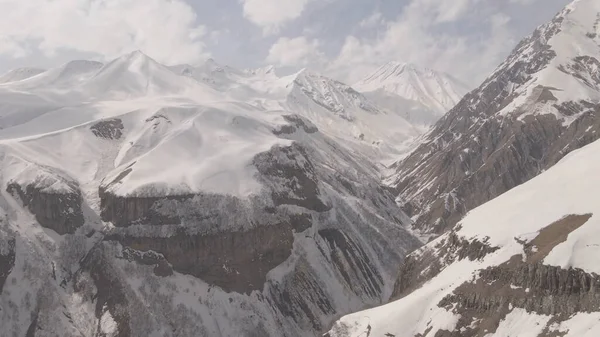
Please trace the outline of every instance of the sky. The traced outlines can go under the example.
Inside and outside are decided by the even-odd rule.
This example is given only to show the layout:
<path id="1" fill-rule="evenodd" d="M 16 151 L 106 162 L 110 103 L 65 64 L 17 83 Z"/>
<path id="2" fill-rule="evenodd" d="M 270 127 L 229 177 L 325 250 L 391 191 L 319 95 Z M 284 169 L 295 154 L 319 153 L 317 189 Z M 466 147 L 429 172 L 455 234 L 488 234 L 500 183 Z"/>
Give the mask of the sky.
<path id="1" fill-rule="evenodd" d="M 282 72 L 291 71 L 306 67 L 350 84 L 355 82 L 385 63 L 391 61 L 406 62 L 448 73 L 475 87 L 507 56 L 520 39 L 531 33 L 535 27 L 548 21 L 570 1 L 566 0 L 0 0 L 0 73 L 19 67 L 31 66 L 50 68 L 74 59 L 90 59 L 107 61 L 135 50 L 140 50 L 163 64 L 200 64 L 210 57 L 220 63 L 243 69 L 274 65 Z"/>

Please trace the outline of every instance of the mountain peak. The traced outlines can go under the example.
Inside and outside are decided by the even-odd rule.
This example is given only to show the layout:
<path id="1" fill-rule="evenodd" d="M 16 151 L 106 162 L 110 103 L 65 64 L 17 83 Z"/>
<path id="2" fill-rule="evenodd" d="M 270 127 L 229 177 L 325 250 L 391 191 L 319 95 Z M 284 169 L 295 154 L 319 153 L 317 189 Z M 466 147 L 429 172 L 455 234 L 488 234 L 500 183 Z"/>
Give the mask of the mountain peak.
<path id="1" fill-rule="evenodd" d="M 136 50 L 128 54 L 126 54 L 119 58 L 117 58 L 117 60 L 124 61 L 129 63 L 146 62 L 151 62 L 158 63 L 158 62 L 140 50 Z"/>
<path id="2" fill-rule="evenodd" d="M 379 68 L 375 73 L 386 71 L 391 72 L 395 74 L 400 74 L 404 72 L 412 72 L 433 73 L 433 70 L 415 65 L 415 64 L 397 61 L 390 61 Z"/>
<path id="3" fill-rule="evenodd" d="M 251 75 L 276 75 L 276 67 L 273 65 L 269 65 L 262 67 L 253 69 L 249 69 L 245 72 Z"/>
<path id="4" fill-rule="evenodd" d="M 405 99 L 415 101 L 435 111 L 440 115 L 452 108 L 468 90 L 466 85 L 447 74 L 426 68 L 422 68 L 413 64 L 401 62 L 393 61 L 383 65 L 362 80 L 354 84 L 353 87 L 362 92 L 371 92 L 380 90 L 386 92 L 397 95 Z"/>

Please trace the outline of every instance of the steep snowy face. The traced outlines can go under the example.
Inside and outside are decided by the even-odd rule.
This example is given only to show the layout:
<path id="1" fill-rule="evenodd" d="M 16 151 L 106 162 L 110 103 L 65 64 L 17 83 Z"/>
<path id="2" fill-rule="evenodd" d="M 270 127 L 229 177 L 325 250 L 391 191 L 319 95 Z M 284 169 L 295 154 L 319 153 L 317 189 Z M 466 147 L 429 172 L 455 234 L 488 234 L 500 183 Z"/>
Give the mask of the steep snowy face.
<path id="1" fill-rule="evenodd" d="M 407 157 L 395 165 L 396 173 L 388 181 L 399 193 L 399 201 L 413 218 L 418 228 L 439 233 L 452 227 L 468 211 L 528 180 L 550 167 L 568 153 L 597 139 L 600 132 L 600 39 L 599 35 L 600 17 L 600 3 L 592 0 L 578 0 L 570 4 L 550 22 L 540 27 L 516 47 L 513 52 L 480 87 L 466 95 L 453 109 L 446 114 L 424 138 L 422 144 Z"/>
<path id="2" fill-rule="evenodd" d="M 420 68 L 411 64 L 395 62 L 391 62 L 382 66 L 373 73 L 352 86 L 363 93 L 381 91 L 389 94 L 393 94 L 403 99 L 418 103 L 440 116 L 447 112 L 456 105 L 468 90 L 466 85 L 446 74 L 425 68 Z"/>
<path id="3" fill-rule="evenodd" d="M 18 68 L 20 69 L 15 69 L 1 76 L 0 77 L 0 84 L 19 81 L 29 78 L 44 72 L 44 69 L 36 68 Z"/>
<path id="4" fill-rule="evenodd" d="M 530 181 L 471 211 L 453 231 L 444 235 L 408 256 L 401 269 L 394 293 L 395 301 L 380 307 L 343 317 L 326 336 L 331 337 L 388 336 L 482 336 L 488 337 L 527 336 L 536 337 L 555 336 L 574 337 L 600 335 L 600 249 L 597 243 L 600 238 L 600 207 L 595 193 L 600 187 L 600 179 L 597 173 L 600 168 L 600 141 L 596 141 L 568 155 L 553 167 Z"/>

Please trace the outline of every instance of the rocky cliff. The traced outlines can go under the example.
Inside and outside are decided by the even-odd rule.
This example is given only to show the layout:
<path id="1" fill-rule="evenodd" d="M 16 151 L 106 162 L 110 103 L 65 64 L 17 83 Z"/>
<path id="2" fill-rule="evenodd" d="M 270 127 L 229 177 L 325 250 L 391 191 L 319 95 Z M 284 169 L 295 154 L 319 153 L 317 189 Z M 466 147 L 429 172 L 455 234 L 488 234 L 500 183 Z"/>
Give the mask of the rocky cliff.
<path id="1" fill-rule="evenodd" d="M 599 136 L 600 91 L 599 70 L 600 47 L 595 32 L 597 28 L 596 5 L 587 1 L 577 1 L 557 15 L 551 22 L 540 27 L 530 36 L 521 41 L 512 53 L 480 87 L 469 93 L 434 126 L 415 151 L 394 166 L 396 172 L 389 181 L 399 195 L 399 200 L 405 210 L 414 219 L 416 228 L 439 234 L 451 228 L 470 210 L 523 183 L 549 168 L 570 152 L 594 141 Z"/>
<path id="2" fill-rule="evenodd" d="M 600 271 L 596 257 L 598 246 L 598 208 L 594 191 L 600 180 L 591 174 L 599 167 L 600 140 L 568 155 L 551 168 L 529 181 L 470 211 L 453 230 L 444 234 L 407 256 L 403 263 L 390 303 L 341 318 L 328 333 L 330 337 L 356 337 L 365 335 L 418 336 L 464 336 L 479 337 L 506 336 L 565 337 L 592 336 L 600 333 L 598 322 L 600 318 Z"/>

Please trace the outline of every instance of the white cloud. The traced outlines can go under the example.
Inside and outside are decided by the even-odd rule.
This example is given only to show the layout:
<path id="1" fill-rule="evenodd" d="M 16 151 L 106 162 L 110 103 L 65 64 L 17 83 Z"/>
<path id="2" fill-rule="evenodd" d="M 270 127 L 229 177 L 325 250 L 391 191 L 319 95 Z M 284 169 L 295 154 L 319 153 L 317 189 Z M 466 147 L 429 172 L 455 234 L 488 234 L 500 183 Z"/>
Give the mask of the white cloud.
<path id="1" fill-rule="evenodd" d="M 314 0 L 241 0 L 243 4 L 243 9 L 244 15 L 249 21 L 262 28 L 265 34 L 270 34 L 278 32 L 281 27 L 286 23 L 294 20 L 300 17 L 308 3 Z"/>
<path id="2" fill-rule="evenodd" d="M 351 83 L 360 79 L 367 72 L 388 61 L 404 61 L 450 73 L 475 85 L 498 64 L 500 63 L 515 43 L 514 33 L 510 28 L 510 17 L 499 13 L 494 14 L 496 1 L 472 0 L 413 0 L 404 9 L 397 19 L 387 23 L 385 29 L 374 39 L 362 39 L 350 35 L 336 58 L 331 61 L 326 70 L 330 75 Z M 450 26 L 473 24 L 480 29 L 467 34 L 446 29 Z"/>
<path id="3" fill-rule="evenodd" d="M 374 12 L 373 14 L 366 18 L 362 20 L 359 24 L 359 26 L 365 28 L 374 27 L 379 25 L 383 23 L 384 21 L 382 14 L 379 12 Z"/>
<path id="4" fill-rule="evenodd" d="M 116 57 L 133 50 L 139 49 L 162 62 L 173 63 L 194 62 L 207 57 L 202 40 L 206 33 L 206 28 L 196 23 L 196 15 L 192 8 L 181 0 L 0 0 L 0 54 L 18 57 L 31 53 L 33 49 L 38 49 L 47 55 L 66 50 L 99 54 L 107 58 Z"/>
<path id="5" fill-rule="evenodd" d="M 318 64 L 322 61 L 323 56 L 319 49 L 320 45 L 318 39 L 310 40 L 303 36 L 292 38 L 282 37 L 274 44 L 270 48 L 267 58 L 267 62 L 286 67 L 300 67 L 310 64 L 314 66 Z"/>

